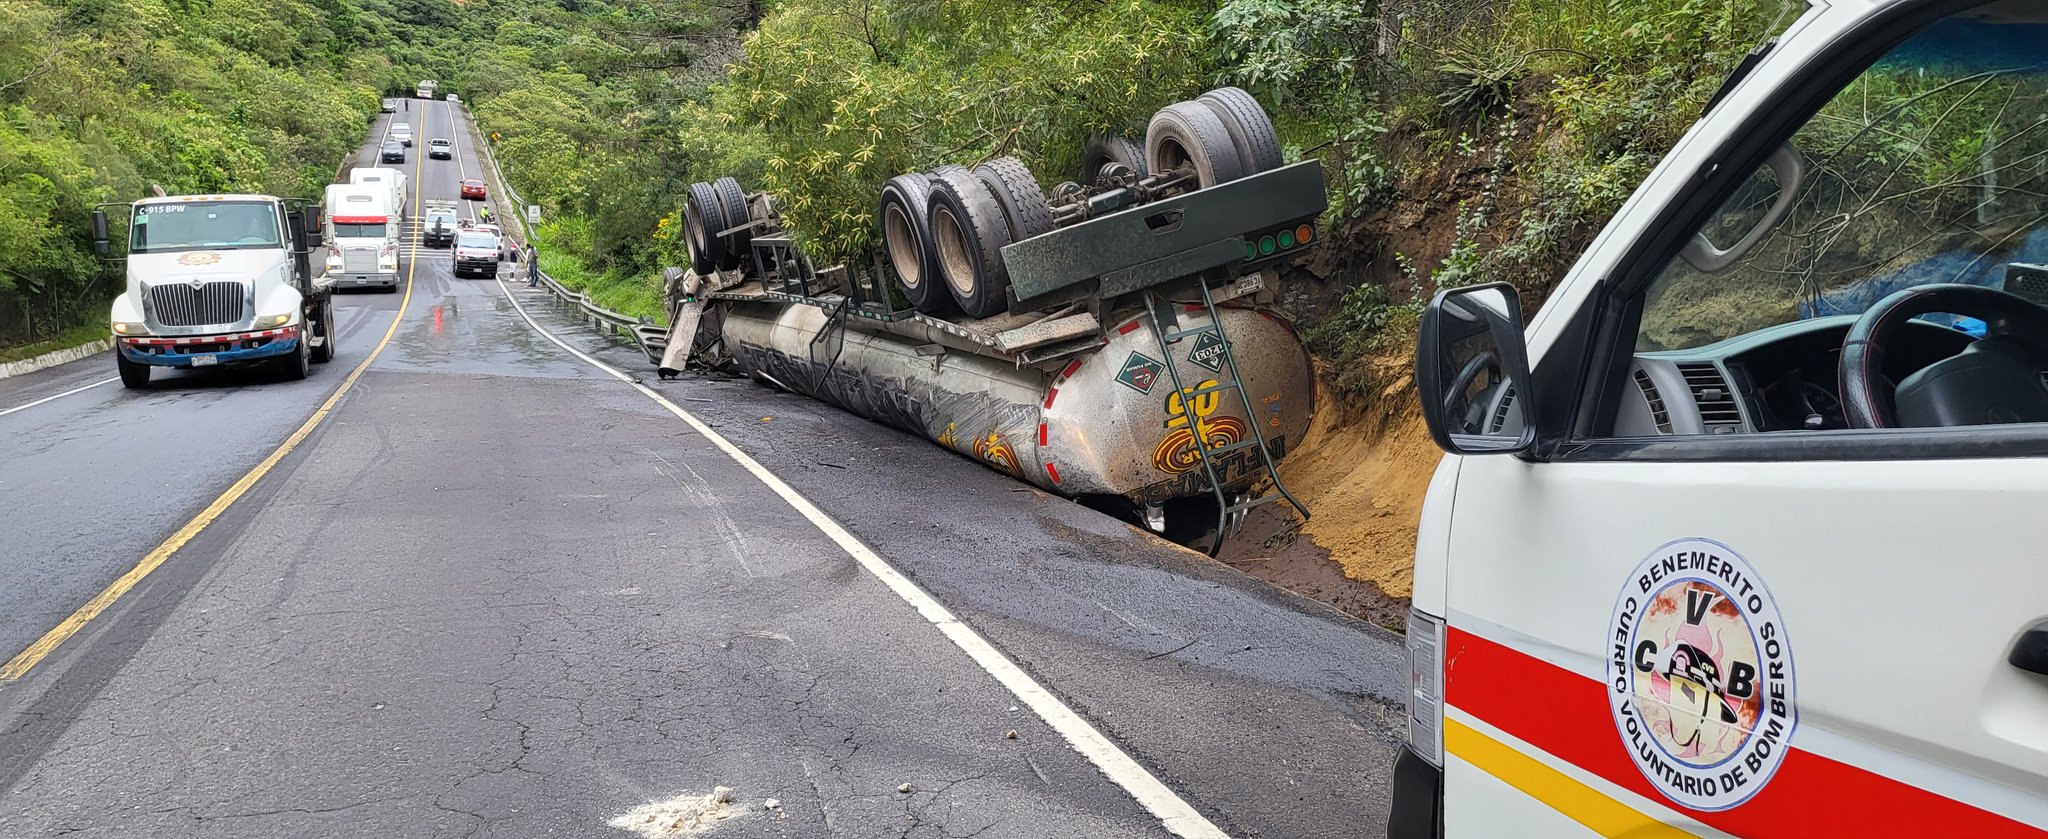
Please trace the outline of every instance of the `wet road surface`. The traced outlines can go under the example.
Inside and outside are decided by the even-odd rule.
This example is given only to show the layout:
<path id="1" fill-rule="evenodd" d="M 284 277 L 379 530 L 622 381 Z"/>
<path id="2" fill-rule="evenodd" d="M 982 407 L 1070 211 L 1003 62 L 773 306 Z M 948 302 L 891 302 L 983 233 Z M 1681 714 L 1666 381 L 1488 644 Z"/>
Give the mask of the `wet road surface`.
<path id="1" fill-rule="evenodd" d="M 9 506 L 7 576 L 0 630 L 8 656 L 56 624 L 265 456 L 365 357 L 408 300 L 391 342 L 315 434 L 161 569 L 17 683 L 0 686 L 0 836 L 629 836 L 606 822 L 646 802 L 730 787 L 736 815 L 710 836 L 1168 836 L 1159 819 L 945 632 L 781 496 L 658 403 L 539 336 L 512 303 L 580 350 L 633 375 L 652 372 L 642 356 L 571 324 L 524 284 L 452 278 L 444 250 L 416 260 L 410 296 L 343 296 L 341 358 L 303 383 L 259 382 L 229 373 L 135 394 L 107 384 L 0 418 L 1 489 Z M 1404 676 L 1398 639 L 900 433 L 741 379 L 643 381 L 737 445 L 939 603 L 1222 832 L 1232 836 L 1349 837 L 1381 834 Z M 453 198 L 460 177 L 478 174 L 469 133 L 446 104 L 414 101 L 409 117 L 419 138 L 456 135 L 458 160 L 407 163 L 426 198 Z M 105 357 L 0 382 L 0 411 L 112 375 Z"/>

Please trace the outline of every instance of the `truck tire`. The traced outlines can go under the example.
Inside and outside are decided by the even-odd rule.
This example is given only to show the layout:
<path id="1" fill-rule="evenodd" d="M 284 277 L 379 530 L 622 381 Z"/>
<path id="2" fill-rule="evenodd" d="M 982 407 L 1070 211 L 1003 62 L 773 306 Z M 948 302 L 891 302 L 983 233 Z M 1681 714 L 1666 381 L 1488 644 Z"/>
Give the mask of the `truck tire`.
<path id="1" fill-rule="evenodd" d="M 933 179 L 928 226 L 935 243 L 941 274 L 962 312 L 973 318 L 986 318 L 1007 309 L 1008 276 L 999 250 L 1009 243 L 1008 225 L 998 200 L 982 181 L 970 173 L 946 172 Z"/>
<path id="2" fill-rule="evenodd" d="M 311 360 L 315 363 L 322 364 L 331 362 L 336 354 L 336 330 L 333 303 L 331 297 L 320 304 L 319 311 L 319 332 L 322 339 L 321 346 L 313 351 Z"/>
<path id="3" fill-rule="evenodd" d="M 1280 140 L 1268 114 L 1252 95 L 1238 87 L 1223 87 L 1204 93 L 1198 100 L 1218 115 L 1230 136 L 1247 176 L 1277 168 L 1283 164 Z"/>
<path id="4" fill-rule="evenodd" d="M 310 373 L 311 358 L 310 343 L 302 335 L 294 352 L 277 360 L 277 369 L 285 380 L 290 381 L 304 380 Z"/>
<path id="5" fill-rule="evenodd" d="M 1022 162 L 1010 155 L 989 160 L 975 169 L 974 173 L 996 197 L 1008 224 L 1012 242 L 1021 241 L 1053 231 L 1054 223 L 1051 207 L 1031 172 Z"/>
<path id="6" fill-rule="evenodd" d="M 1095 185 L 1098 181 L 1102 167 L 1110 163 L 1119 163 L 1132 169 L 1138 178 L 1142 179 L 1148 174 L 1143 147 L 1125 137 L 1099 134 L 1090 136 L 1083 150 L 1079 181 L 1084 185 Z"/>
<path id="7" fill-rule="evenodd" d="M 936 247 L 928 225 L 931 184 L 925 175 L 913 173 L 890 178 L 883 187 L 878 213 L 883 243 L 891 265 L 895 270 L 906 298 L 917 311 L 928 313 L 941 312 L 951 307 L 953 297 L 943 288 Z"/>
<path id="8" fill-rule="evenodd" d="M 126 358 L 117 347 L 116 352 L 116 359 L 118 372 L 125 388 L 140 390 L 149 388 L 152 371 L 149 365 L 133 362 Z"/>
<path id="9" fill-rule="evenodd" d="M 1220 117 L 1206 105 L 1184 100 L 1165 107 L 1155 114 L 1148 126 L 1145 145 L 1147 170 L 1154 175 L 1185 167 L 1192 168 L 1199 188 L 1206 188 L 1240 178 L 1244 173 L 1243 164 Z"/>
<path id="10" fill-rule="evenodd" d="M 723 258 L 723 241 L 711 235 L 716 232 L 713 227 L 723 223 L 724 215 L 716 194 L 709 183 L 697 182 L 689 185 L 685 207 L 684 237 L 691 261 L 692 270 L 699 275 L 707 275 L 716 269 Z"/>
<path id="11" fill-rule="evenodd" d="M 942 174 L 952 174 L 969 173 L 971 170 L 962 165 L 956 164 L 941 164 L 927 174 L 929 178 L 935 178 Z"/>
<path id="12" fill-rule="evenodd" d="M 713 182 L 712 187 L 721 205 L 724 225 L 721 229 L 729 229 L 747 224 L 751 219 L 745 192 L 735 178 L 723 177 Z M 751 253 L 752 230 L 745 230 L 723 238 L 724 252 L 719 264 L 723 269 L 739 268 Z M 715 229 L 706 234 L 716 234 Z"/>

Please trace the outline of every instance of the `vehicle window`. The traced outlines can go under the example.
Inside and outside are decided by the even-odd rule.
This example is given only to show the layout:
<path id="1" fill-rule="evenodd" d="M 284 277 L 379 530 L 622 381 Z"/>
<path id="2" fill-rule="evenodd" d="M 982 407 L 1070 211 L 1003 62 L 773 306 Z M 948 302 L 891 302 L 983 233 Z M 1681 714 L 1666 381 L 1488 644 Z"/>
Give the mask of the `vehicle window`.
<path id="1" fill-rule="evenodd" d="M 131 223 L 130 252 L 138 254 L 194 250 L 223 250 L 279 247 L 282 240 L 275 209 L 269 202 L 182 202 L 137 207 Z"/>
<path id="2" fill-rule="evenodd" d="M 1998 14 L 1965 13 L 1924 28 L 1885 55 L 1834 96 L 1749 177 L 1651 281 L 1641 296 L 1632 375 L 1644 399 L 1638 431 L 1669 434 L 2048 421 L 2048 395 L 2040 376 L 2048 361 L 2048 243 L 2048 21 L 2015 21 L 2002 3 Z M 1885 323 L 1869 343 L 1873 351 L 1843 348 L 1851 329 Z M 1908 288 L 1920 290 L 1912 303 L 1877 304 Z M 1931 289 L 1936 284 L 1961 284 L 2004 294 Z"/>
<path id="3" fill-rule="evenodd" d="M 496 238 L 487 234 L 466 233 L 460 235 L 458 241 L 460 246 L 466 248 L 495 249 L 498 245 Z"/>
<path id="4" fill-rule="evenodd" d="M 1806 176 L 1783 217 L 1751 250 L 1721 270 L 1703 270 L 1681 256 L 1672 260 L 1647 291 L 1637 348 L 1646 351 L 1692 348 L 1808 317 L 1860 313 L 1886 294 L 1914 285 L 1945 282 L 2000 286 L 2010 263 L 2048 263 L 2048 54 L 2048 25 L 1999 23 L 1958 16 L 1924 29 L 1860 76 L 1793 135 L 1790 145 L 1803 160 Z M 1702 230 L 1700 235 L 1725 249 L 1757 226 L 1781 194 L 1775 171 L 1763 166 Z"/>
<path id="5" fill-rule="evenodd" d="M 384 238 L 387 233 L 388 225 L 382 222 L 374 223 L 347 223 L 337 222 L 333 225 L 334 235 L 338 238 Z"/>

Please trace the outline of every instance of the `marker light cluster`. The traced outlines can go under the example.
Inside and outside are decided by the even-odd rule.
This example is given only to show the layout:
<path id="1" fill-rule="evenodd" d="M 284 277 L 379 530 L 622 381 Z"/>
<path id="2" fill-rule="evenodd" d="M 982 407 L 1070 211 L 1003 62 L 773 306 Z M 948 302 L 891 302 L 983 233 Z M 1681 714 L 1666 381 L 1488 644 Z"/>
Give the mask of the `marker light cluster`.
<path id="1" fill-rule="evenodd" d="M 1269 256 L 1311 243 L 1315 239 L 1316 233 L 1312 225 L 1304 224 L 1296 228 L 1284 230 L 1262 236 L 1255 240 L 1246 240 L 1246 259 L 1251 260 Z"/>

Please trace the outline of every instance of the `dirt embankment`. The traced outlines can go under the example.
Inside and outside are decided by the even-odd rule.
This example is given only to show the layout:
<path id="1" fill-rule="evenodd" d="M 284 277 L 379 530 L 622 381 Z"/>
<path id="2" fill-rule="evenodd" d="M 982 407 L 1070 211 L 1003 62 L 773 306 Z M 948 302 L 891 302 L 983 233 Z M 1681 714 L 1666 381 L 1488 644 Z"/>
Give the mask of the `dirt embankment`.
<path id="1" fill-rule="evenodd" d="M 1398 631 L 1403 627 L 1412 588 L 1414 547 L 1422 501 L 1441 453 L 1429 438 L 1409 392 L 1410 382 L 1393 368 L 1409 363 L 1404 356 L 1374 360 L 1391 382 L 1381 402 L 1389 407 L 1379 414 L 1341 406 L 1323 389 L 1316 419 L 1302 446 L 1282 464 L 1280 474 L 1290 490 L 1312 510 L 1313 518 L 1304 524 L 1283 505 L 1268 505 L 1254 511 L 1239 534 L 1225 546 L 1220 559 L 1247 573 L 1326 603 L 1362 619 Z"/>

